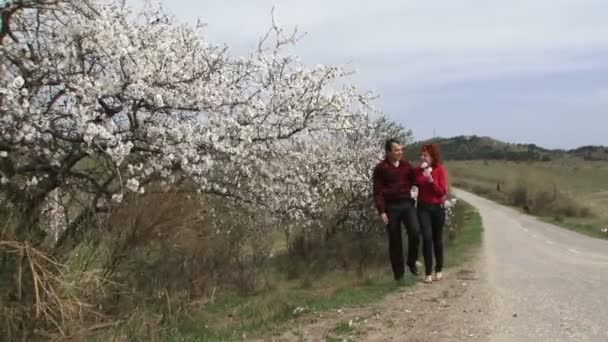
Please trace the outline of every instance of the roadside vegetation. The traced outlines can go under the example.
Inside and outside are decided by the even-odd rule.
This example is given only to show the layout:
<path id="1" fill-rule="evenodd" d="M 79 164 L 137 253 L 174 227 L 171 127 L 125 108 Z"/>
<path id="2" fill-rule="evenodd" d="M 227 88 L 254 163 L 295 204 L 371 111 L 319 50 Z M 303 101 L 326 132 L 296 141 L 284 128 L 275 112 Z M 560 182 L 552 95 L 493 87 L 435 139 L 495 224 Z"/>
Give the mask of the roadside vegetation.
<path id="1" fill-rule="evenodd" d="M 452 185 L 505 204 L 513 206 L 525 212 L 539 217 L 545 220 L 597 238 L 608 238 L 608 213 L 605 209 L 608 205 L 608 162 L 569 158 L 546 162 L 479 161 L 452 161 L 448 162 Z"/>

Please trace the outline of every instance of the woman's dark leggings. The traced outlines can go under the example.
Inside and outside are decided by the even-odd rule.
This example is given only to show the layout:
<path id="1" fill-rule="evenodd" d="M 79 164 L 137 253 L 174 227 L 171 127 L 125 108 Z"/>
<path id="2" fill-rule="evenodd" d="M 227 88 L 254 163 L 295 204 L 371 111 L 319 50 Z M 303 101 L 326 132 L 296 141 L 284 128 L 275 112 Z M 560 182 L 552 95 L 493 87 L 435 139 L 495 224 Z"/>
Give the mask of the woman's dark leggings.
<path id="1" fill-rule="evenodd" d="M 433 253 L 435 257 L 435 272 L 441 272 L 443 267 L 443 228 L 445 221 L 445 210 L 443 206 L 438 204 L 431 204 L 419 203 L 417 211 L 419 220 L 423 243 L 422 243 L 425 268 L 425 273 L 427 276 L 432 274 L 433 264 Z"/>

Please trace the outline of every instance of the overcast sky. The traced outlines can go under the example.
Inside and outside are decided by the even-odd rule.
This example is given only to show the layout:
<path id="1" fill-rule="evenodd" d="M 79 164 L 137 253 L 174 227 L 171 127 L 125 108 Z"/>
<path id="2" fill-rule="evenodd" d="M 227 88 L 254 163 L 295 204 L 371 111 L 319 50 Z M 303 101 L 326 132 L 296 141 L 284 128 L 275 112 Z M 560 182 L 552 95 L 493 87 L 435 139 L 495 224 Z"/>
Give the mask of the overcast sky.
<path id="1" fill-rule="evenodd" d="M 608 144 L 608 0 L 453 0 L 449 1 L 365 0 L 315 0 L 299 1 L 277 0 L 164 0 L 162 6 L 181 20 L 192 22 L 199 18 L 208 24 L 207 37 L 212 43 L 227 44 L 234 55 L 244 53 L 254 46 L 270 25 L 270 10 L 275 6 L 275 15 L 280 26 L 291 29 L 296 25 L 307 34 L 295 51 L 308 64 L 346 64 L 359 72 L 351 80 L 361 88 L 376 91 L 380 96 L 375 105 L 395 120 L 412 129 L 417 139 L 425 139 L 436 135 L 444 137 L 465 134 L 487 135 L 507 141 L 533 143 L 552 148 L 570 148 L 588 144 Z M 140 4 L 143 0 L 129 0 L 132 5 Z"/>

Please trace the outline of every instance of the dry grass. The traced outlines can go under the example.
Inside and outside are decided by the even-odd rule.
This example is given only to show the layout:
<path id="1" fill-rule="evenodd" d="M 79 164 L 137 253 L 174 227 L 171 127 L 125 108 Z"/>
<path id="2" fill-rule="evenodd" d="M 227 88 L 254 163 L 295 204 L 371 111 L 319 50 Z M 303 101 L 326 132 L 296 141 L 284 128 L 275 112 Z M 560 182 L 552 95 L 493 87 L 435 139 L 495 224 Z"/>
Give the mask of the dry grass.
<path id="1" fill-rule="evenodd" d="M 14 262 L 14 278 L 7 297 L 3 299 L 2 313 L 4 336 L 11 340 L 25 337 L 32 333 L 43 336 L 53 336 L 45 330 L 56 331 L 64 338 L 70 334 L 69 329 L 78 328 L 86 315 L 93 312 L 90 307 L 81 300 L 83 291 L 80 286 L 86 278 L 70 272 L 66 266 L 57 262 L 45 253 L 32 246 L 28 242 L 8 241 L 0 241 L 0 251 Z M 97 281 L 96 287 L 100 285 L 103 281 L 97 277 L 90 275 Z"/>
<path id="2" fill-rule="evenodd" d="M 522 163 L 495 161 L 460 161 L 448 163 L 452 184 L 501 202 L 513 205 L 550 221 L 596 237 L 608 238 L 608 234 L 601 232 L 601 228 L 608 226 L 608 213 L 605 209 L 608 204 L 608 162 L 592 162 L 575 159 L 568 159 L 549 162 Z"/>
<path id="3" fill-rule="evenodd" d="M 0 264 L 3 276 L 17 275 L 20 281 L 12 282 L 0 279 L 1 289 L 29 295 L 13 298 L 12 305 L 2 305 L 4 322 L 0 337 L 10 340 L 19 333 L 31 340 L 33 332 L 48 339 L 91 340 L 95 338 L 106 341 L 143 340 L 184 341 L 201 339 L 216 340 L 221 337 L 241 338 L 241 334 L 272 330 L 274 323 L 290 318 L 302 310 L 321 310 L 373 300 L 399 286 L 388 276 L 386 236 L 375 215 L 368 219 L 378 226 L 364 231 L 353 231 L 347 226 L 336 228 L 336 219 L 330 215 L 316 230 L 292 229 L 289 241 L 268 222 L 269 213 L 248 211 L 241 206 L 223 198 L 176 192 L 160 193 L 152 192 L 138 198 L 127 198 L 126 202 L 104 217 L 99 216 L 87 224 L 88 237 L 72 251 L 63 265 L 29 242 L 5 241 L 0 247 L 0 256 L 8 256 L 14 267 Z"/>
<path id="4" fill-rule="evenodd" d="M 225 286 L 219 286 L 214 297 L 206 297 L 191 304 L 186 314 L 169 322 L 161 316 L 152 314 L 160 310 L 150 307 L 139 307 L 130 320 L 115 329 L 97 337 L 94 341 L 120 341 L 135 340 L 158 341 L 232 341 L 265 336 L 269 341 L 275 333 L 280 334 L 285 328 L 285 323 L 301 315 L 315 317 L 323 311 L 361 305 L 378 300 L 388 293 L 402 286 L 414 284 L 414 279 L 409 277 L 402 283 L 395 282 L 392 278 L 388 265 L 388 257 L 384 254 L 381 266 L 368 266 L 364 277 L 360 277 L 356 271 L 356 261 L 348 269 L 335 269 L 320 273 L 317 268 L 313 282 L 304 283 L 303 278 L 307 270 L 300 263 L 290 264 L 290 256 L 280 255 L 275 258 L 276 264 L 267 265 L 272 270 L 273 289 L 245 295 Z M 458 216 L 455 220 L 460 226 L 446 245 L 451 266 L 470 257 L 471 250 L 479 244 L 481 236 L 481 222 L 478 214 L 469 206 L 460 201 L 457 208 Z M 283 267 L 291 264 L 294 269 L 302 271 L 300 276 L 289 280 Z M 335 254 L 320 254 L 309 260 L 317 263 L 316 259 L 329 259 L 329 263 L 338 262 Z M 338 234 L 339 241 L 347 245 L 350 238 Z M 385 242 L 385 236 L 379 235 L 370 239 L 377 242 Z M 387 248 L 385 244 L 380 244 L 376 247 L 385 252 Z M 320 247 L 328 247 L 333 245 L 326 244 Z"/>

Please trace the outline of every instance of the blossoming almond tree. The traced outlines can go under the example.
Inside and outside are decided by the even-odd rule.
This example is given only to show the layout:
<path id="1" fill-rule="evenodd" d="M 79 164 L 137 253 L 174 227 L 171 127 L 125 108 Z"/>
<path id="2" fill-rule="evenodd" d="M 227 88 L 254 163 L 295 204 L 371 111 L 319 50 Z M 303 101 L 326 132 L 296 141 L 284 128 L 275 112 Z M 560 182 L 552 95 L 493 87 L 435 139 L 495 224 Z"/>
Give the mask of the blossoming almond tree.
<path id="1" fill-rule="evenodd" d="M 398 138 L 404 145 L 412 141 L 412 133 L 400 125 L 390 121 L 384 117 L 380 117 L 369 123 L 366 127 L 347 134 L 348 141 L 347 145 L 357 152 L 350 162 L 352 166 L 348 170 L 343 193 L 344 197 L 337 215 L 341 225 L 357 232 L 368 232 L 381 227 L 376 210 L 374 207 L 372 193 L 370 189 L 373 167 L 380 160 L 384 158 L 383 143 L 390 138 Z M 404 156 L 408 158 L 413 156 Z"/>
<path id="2" fill-rule="evenodd" d="M 303 219 L 313 217 L 329 199 L 334 189 L 347 185 L 362 191 L 369 189 L 369 180 L 340 163 L 374 159 L 378 150 L 377 143 L 351 145 L 347 134 L 364 135 L 370 124 L 370 96 L 359 92 L 352 86 L 337 87 L 335 81 L 348 75 L 348 71 L 328 66 L 307 67 L 285 51 L 285 46 L 295 42 L 295 35 L 286 35 L 275 25 L 257 49 L 241 59 L 229 57 L 224 48 L 208 44 L 199 27 L 176 23 L 159 10 L 148 10 L 136 15 L 119 3 L 57 0 L 19 0 L 5 3 L 1 9 L 2 21 L 0 36 L 0 187 L 3 202 L 22 210 L 28 221 L 14 233 L 32 232 L 40 234 L 40 209 L 59 196 L 66 204 L 64 231 L 59 238 L 60 242 L 77 231 L 80 223 L 124 199 L 127 193 L 142 194 L 147 186 L 188 184 L 200 192 L 215 194 L 265 208 L 285 217 Z M 353 169 L 372 167 L 361 163 Z"/>

